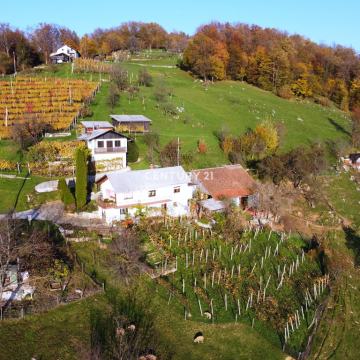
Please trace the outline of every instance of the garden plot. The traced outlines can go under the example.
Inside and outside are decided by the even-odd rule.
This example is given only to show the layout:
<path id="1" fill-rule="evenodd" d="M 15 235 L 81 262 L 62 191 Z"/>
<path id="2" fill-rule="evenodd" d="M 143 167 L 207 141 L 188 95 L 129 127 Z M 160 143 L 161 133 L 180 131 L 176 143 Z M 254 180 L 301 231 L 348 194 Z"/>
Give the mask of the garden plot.
<path id="1" fill-rule="evenodd" d="M 148 261 L 158 268 L 158 273 L 164 275 L 157 278 L 157 282 L 165 289 L 164 296 L 168 296 L 168 304 L 182 312 L 185 319 L 217 323 L 240 321 L 248 323 L 270 337 L 280 345 L 295 353 L 302 350 L 308 333 L 313 325 L 314 312 L 328 286 L 329 278 L 324 272 L 316 249 L 311 249 L 309 243 L 296 235 L 266 231 L 246 231 L 239 235 L 236 241 L 229 241 L 223 237 L 221 229 L 215 230 L 201 229 L 192 224 L 173 221 L 146 227 L 144 235 L 147 239 L 147 247 L 152 250 Z"/>

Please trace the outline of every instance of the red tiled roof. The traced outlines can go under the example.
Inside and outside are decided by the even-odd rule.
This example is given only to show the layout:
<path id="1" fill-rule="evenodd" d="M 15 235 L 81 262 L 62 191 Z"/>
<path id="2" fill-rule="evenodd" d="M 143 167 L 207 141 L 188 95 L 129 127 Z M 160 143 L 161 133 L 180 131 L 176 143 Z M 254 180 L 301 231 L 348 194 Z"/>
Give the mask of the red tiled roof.
<path id="1" fill-rule="evenodd" d="M 240 197 L 247 196 L 253 194 L 255 186 L 255 182 L 253 179 L 243 167 L 239 165 L 230 165 L 227 166 L 197 170 L 192 171 L 192 175 L 195 181 L 199 182 L 203 187 L 212 197 L 216 199 Z"/>

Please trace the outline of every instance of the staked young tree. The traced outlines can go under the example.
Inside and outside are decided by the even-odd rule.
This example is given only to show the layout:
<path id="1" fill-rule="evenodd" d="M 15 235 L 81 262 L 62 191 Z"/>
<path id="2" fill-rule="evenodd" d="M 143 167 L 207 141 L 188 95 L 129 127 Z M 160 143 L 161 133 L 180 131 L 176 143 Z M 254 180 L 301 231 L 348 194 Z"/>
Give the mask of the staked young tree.
<path id="1" fill-rule="evenodd" d="M 141 69 L 138 74 L 138 84 L 141 86 L 151 87 L 153 83 L 153 78 L 146 68 L 142 69 Z"/>
<path id="2" fill-rule="evenodd" d="M 116 85 L 115 84 L 111 84 L 109 88 L 109 94 L 108 92 L 107 102 L 108 104 L 111 108 L 112 111 L 114 108 L 118 103 L 120 99 L 120 94 L 118 89 Z"/>

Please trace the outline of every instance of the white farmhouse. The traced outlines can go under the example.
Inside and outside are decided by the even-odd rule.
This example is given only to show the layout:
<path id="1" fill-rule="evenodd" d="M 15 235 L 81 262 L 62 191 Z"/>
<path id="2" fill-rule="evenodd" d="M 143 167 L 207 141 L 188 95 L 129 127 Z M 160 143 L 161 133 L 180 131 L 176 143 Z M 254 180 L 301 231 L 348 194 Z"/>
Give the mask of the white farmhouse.
<path id="1" fill-rule="evenodd" d="M 127 149 L 127 142 L 132 140 L 121 134 L 111 129 L 100 129 L 92 131 L 91 133 L 84 133 L 77 138 L 86 142 L 87 146 L 91 152 L 91 160 L 94 164 L 97 172 L 124 169 L 127 165 L 126 159 Z"/>
<path id="2" fill-rule="evenodd" d="M 120 171 L 106 174 L 96 182 L 101 191 L 98 198 L 99 214 L 108 223 L 115 221 L 123 220 L 129 217 L 133 217 L 138 212 L 143 209 L 147 209 L 147 215 L 152 216 L 160 215 L 164 211 L 171 216 L 181 216 L 188 215 L 189 211 L 189 201 L 192 197 L 194 188 L 190 182 L 190 178 L 181 166 L 160 168 L 132 171 Z"/>
<path id="3" fill-rule="evenodd" d="M 75 59 L 80 57 L 80 53 L 76 50 L 72 48 L 67 45 L 62 45 L 64 46 L 60 47 L 57 51 L 50 54 L 50 58 L 53 64 L 54 63 L 59 63 L 70 62 L 74 60 Z"/>

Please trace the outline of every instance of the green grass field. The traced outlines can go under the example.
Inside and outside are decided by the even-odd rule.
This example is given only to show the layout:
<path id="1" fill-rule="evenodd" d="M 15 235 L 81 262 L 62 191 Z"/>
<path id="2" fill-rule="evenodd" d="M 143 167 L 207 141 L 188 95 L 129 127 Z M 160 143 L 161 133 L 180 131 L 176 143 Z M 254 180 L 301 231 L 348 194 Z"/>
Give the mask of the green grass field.
<path id="1" fill-rule="evenodd" d="M 154 54 L 152 58 L 146 55 L 132 59 L 122 65 L 129 73 L 129 77 L 134 84 L 136 82 L 138 71 L 144 67 L 150 72 L 154 79 L 154 85 L 150 87 L 141 87 L 138 96 L 130 101 L 127 93 L 121 93 L 118 105 L 112 110 L 107 102 L 109 83 L 104 81 L 100 91 L 92 102 L 93 120 L 109 120 L 109 114 L 144 114 L 152 120 L 152 130 L 160 134 L 160 140 L 162 145 L 179 136 L 184 152 L 191 152 L 194 156 L 192 167 L 205 167 L 223 164 L 228 161 L 219 147 L 214 131 L 223 129 L 235 136 L 240 134 L 265 119 L 271 119 L 276 122 L 282 122 L 285 126 L 285 132 L 281 145 L 281 150 L 285 150 L 316 141 L 323 141 L 349 138 L 350 120 L 346 114 L 333 107 L 326 108 L 308 101 L 282 99 L 269 92 L 257 88 L 243 82 L 225 81 L 212 84 L 207 87 L 187 73 L 177 68 L 171 68 L 177 63 L 177 58 Z M 166 116 L 159 107 L 154 97 L 154 92 L 156 85 L 162 83 L 174 94 L 167 100 L 178 107 L 183 107 L 184 111 L 176 116 Z M 77 77 L 90 80 L 103 79 L 108 79 L 109 75 L 103 74 L 71 73 L 70 65 L 65 64 L 56 66 L 56 72 L 50 71 L 41 71 L 38 76 Z M 141 151 L 140 156 L 143 160 L 133 168 L 145 167 L 149 164 L 144 161 L 146 154 L 146 148 L 142 143 L 141 136 L 137 136 Z M 197 143 L 198 139 L 204 139 L 207 145 L 208 153 L 201 155 L 197 153 Z"/>
<path id="2" fill-rule="evenodd" d="M 152 58 L 132 59 L 124 65 L 134 82 L 142 63 L 154 77 L 154 87 L 141 87 L 138 97 L 129 101 L 127 93 L 122 93 L 119 104 L 112 111 L 107 103 L 109 83 L 105 81 L 91 106 L 94 113 L 92 119 L 109 121 L 109 114 L 143 114 L 152 119 L 152 130 L 160 134 L 161 145 L 179 136 L 184 152 L 191 151 L 194 155 L 193 168 L 225 164 L 227 160 L 219 147 L 214 131 L 224 129 L 236 136 L 265 119 L 284 122 L 286 132 L 281 147 L 283 151 L 315 141 L 323 141 L 349 138 L 350 122 L 347 115 L 334 108 L 325 108 L 310 102 L 283 100 L 270 93 L 241 82 L 227 81 L 212 84 L 208 88 L 185 72 L 173 67 L 178 59 L 156 56 Z M 174 349 L 176 359 L 283 359 L 287 356 L 273 342 L 246 323 L 233 322 L 212 324 L 194 320 L 185 321 L 178 311 L 174 311 L 167 303 L 168 294 L 161 285 L 154 289 L 158 327 Z M 31 316 L 21 321 L 7 320 L 0 324 L 0 358 L 13 359 L 27 359 L 34 356 L 38 359 L 87 359 L 90 343 L 89 312 L 92 306 L 106 307 L 106 302 L 101 295 L 83 301 L 63 306 L 41 315 Z M 353 266 L 354 242 L 346 238 L 345 233 L 339 233 L 337 237 L 329 240 L 330 247 L 337 256 L 342 255 L 346 264 L 341 284 L 331 292 L 329 305 L 315 340 L 312 359 L 356 359 L 360 330 L 359 318 L 360 312 L 358 297 L 360 285 L 358 270 Z M 338 177 L 329 177 L 327 192 L 330 200 L 340 214 L 350 219 L 355 227 L 359 226 L 359 194 L 354 183 L 342 175 Z M 16 210 L 23 210 L 29 207 L 26 195 L 32 193 L 36 184 L 47 179 L 31 176 L 30 180 L 0 178 L 0 213 L 8 211 L 16 205 Z M 177 118 L 164 115 L 157 105 L 154 95 L 155 85 L 164 82 L 174 95 L 168 100 L 185 110 Z M 95 256 L 93 244 L 78 244 L 76 250 L 83 260 L 95 269 L 100 278 L 109 280 L 113 276 Z M 70 65 L 59 65 L 56 71 L 40 71 L 39 76 L 77 77 L 90 80 L 100 79 L 100 74 L 72 74 Z M 20 159 L 18 148 L 12 141 L 0 140 L 0 158 L 16 161 Z M 145 159 L 146 147 L 140 134 L 137 138 L 139 144 L 141 161 L 131 167 L 142 168 L 148 166 Z M 198 139 L 205 139 L 209 151 L 204 156 L 197 153 L 196 148 Z M 191 341 L 196 331 L 203 331 L 206 338 L 204 345 L 196 345 Z M 36 197 L 39 202 L 58 197 L 57 192 Z M 107 79 L 109 75 L 101 75 L 101 79 Z M 100 257 L 102 250 L 97 250 Z M 357 245 L 360 241 L 355 239 Z"/>
<path id="3" fill-rule="evenodd" d="M 287 130 L 280 148 L 285 150 L 312 142 L 347 138 L 350 125 L 348 117 L 343 113 L 334 108 L 325 108 L 310 102 L 284 100 L 270 93 L 241 82 L 225 81 L 213 84 L 207 88 L 188 74 L 178 69 L 158 68 L 147 67 L 148 71 L 154 76 L 154 87 L 142 87 L 138 97 L 130 101 L 126 93 L 121 94 L 119 104 L 112 111 L 107 104 L 108 85 L 104 84 L 101 90 L 96 97 L 92 106 L 93 114 L 92 119 L 101 120 L 108 120 L 111 113 L 122 114 L 143 114 L 152 119 L 152 130 L 160 134 L 161 143 L 164 144 L 174 138 L 179 137 L 184 151 L 191 151 L 195 156 L 193 167 L 202 167 L 220 165 L 227 161 L 220 149 L 214 131 L 224 129 L 233 135 L 239 135 L 248 129 L 255 127 L 258 122 L 267 119 L 282 122 Z M 183 107 L 185 111 L 176 116 L 165 116 L 158 107 L 154 95 L 154 89 L 157 83 L 163 83 L 175 94 L 168 100 L 178 107 Z M 208 147 L 208 152 L 204 155 L 196 154 L 197 144 L 198 139 L 204 139 Z M 129 63 L 124 65 L 129 72 L 131 78 L 135 79 L 140 66 Z"/>
<path id="4" fill-rule="evenodd" d="M 35 205 L 35 206 L 47 200 L 54 200 L 58 197 L 58 193 L 56 192 L 51 193 L 35 194 L 34 187 L 38 184 L 48 179 L 40 177 L 35 176 L 31 176 L 27 179 L 18 178 L 14 179 L 4 178 L 0 178 L 0 213 L 5 213 L 11 210 L 15 210 L 20 211 L 28 209 Z M 27 197 L 30 193 L 32 197 L 32 201 L 29 203 Z"/>
<path id="5" fill-rule="evenodd" d="M 23 320 L 6 320 L 1 323 L 0 328 L 0 347 L 1 359 L 10 359 L 17 360 L 30 359 L 33 357 L 37 359 L 60 359 L 64 360 L 77 359 L 86 359 L 87 352 L 90 344 L 90 325 L 89 316 L 90 308 L 98 306 L 105 308 L 106 304 L 102 296 L 97 295 L 79 302 L 75 302 L 50 311 L 44 314 L 28 316 Z"/>

